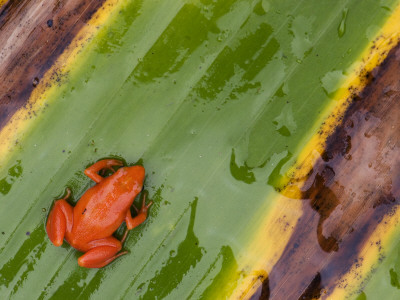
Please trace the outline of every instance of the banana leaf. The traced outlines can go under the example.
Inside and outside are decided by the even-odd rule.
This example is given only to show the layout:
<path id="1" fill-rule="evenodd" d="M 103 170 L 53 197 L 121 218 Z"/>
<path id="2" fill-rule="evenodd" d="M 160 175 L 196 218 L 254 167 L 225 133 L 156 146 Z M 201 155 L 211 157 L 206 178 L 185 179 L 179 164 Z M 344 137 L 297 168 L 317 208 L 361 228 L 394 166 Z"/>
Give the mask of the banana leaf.
<path id="1" fill-rule="evenodd" d="M 398 41 L 399 0 L 284 1 L 250 0 L 156 1 L 124 0 L 89 2 L 75 0 L 68 4 L 56 2 L 43 9 L 38 1 L 0 2 L 1 79 L 0 189 L 0 294 L 3 299 L 261 299 L 303 298 L 397 299 L 400 294 L 399 231 L 396 194 L 382 203 L 381 222 L 368 222 L 351 234 L 352 224 L 346 224 L 348 231 L 326 249 L 318 239 L 320 235 L 328 241 L 340 219 L 333 218 L 338 211 L 344 211 L 349 218 L 358 218 L 360 211 L 347 210 L 338 203 L 326 217 L 319 216 L 315 195 L 305 194 L 304 186 L 310 182 L 310 170 L 318 170 L 318 162 L 330 151 L 327 145 L 343 144 L 347 137 L 339 135 L 346 110 L 354 107 L 366 117 L 367 111 L 351 104 L 368 97 L 361 90 L 379 77 L 372 70 L 381 63 L 396 64 L 394 48 Z M 54 200 L 62 198 L 67 187 L 73 192 L 70 202 L 73 206 L 93 182 L 83 174 L 85 168 L 103 158 L 119 158 L 129 165 L 140 164 L 147 170 L 143 193 L 153 202 L 147 221 L 130 232 L 123 248 L 128 253 L 100 270 L 78 267 L 77 260 L 82 254 L 65 243 L 60 247 L 53 246 L 46 235 L 45 224 Z M 314 219 L 302 227 L 307 236 L 299 234 L 299 225 L 307 214 Z M 375 174 L 379 178 L 389 171 L 380 168 Z M 125 228 L 124 223 L 115 235 L 120 238 Z M 366 163 L 354 158 L 355 166 Z M 333 264 L 343 257 L 343 264 Z M 361 178 L 360 186 L 369 181 Z M 134 205 L 141 205 L 139 196 Z"/>

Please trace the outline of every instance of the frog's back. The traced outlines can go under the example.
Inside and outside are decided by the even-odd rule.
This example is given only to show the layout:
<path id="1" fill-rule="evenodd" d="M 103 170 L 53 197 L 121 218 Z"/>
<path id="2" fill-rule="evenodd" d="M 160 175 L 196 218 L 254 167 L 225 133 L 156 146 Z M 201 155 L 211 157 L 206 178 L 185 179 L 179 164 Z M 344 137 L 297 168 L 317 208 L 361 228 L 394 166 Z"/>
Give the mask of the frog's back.
<path id="1" fill-rule="evenodd" d="M 125 219 L 126 214 L 132 205 L 135 198 L 141 190 L 143 185 L 144 173 L 143 167 L 135 166 L 121 168 L 114 174 L 106 178 L 99 183 L 87 190 L 74 208 L 74 219 L 72 231 L 70 235 L 75 240 L 88 242 L 110 236 L 115 232 Z"/>

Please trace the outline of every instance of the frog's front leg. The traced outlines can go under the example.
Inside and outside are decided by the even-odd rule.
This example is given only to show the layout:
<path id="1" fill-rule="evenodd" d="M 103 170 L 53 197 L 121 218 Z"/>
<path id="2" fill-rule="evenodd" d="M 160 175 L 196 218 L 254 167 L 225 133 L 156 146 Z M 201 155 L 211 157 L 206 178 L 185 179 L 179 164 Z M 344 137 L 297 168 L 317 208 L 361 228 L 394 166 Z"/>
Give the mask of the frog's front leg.
<path id="1" fill-rule="evenodd" d="M 70 196 L 70 191 L 67 187 L 67 195 L 63 198 L 56 201 L 49 215 L 46 226 L 46 230 L 50 240 L 57 247 L 62 245 L 64 237 L 66 232 L 70 232 L 72 228 L 73 222 L 73 207 L 67 203 L 66 199 Z"/>
<path id="2" fill-rule="evenodd" d="M 128 210 L 126 215 L 125 220 L 128 230 L 132 230 L 134 228 L 138 226 L 146 220 L 149 207 L 153 204 L 152 200 L 147 206 L 145 203 L 145 194 L 143 194 L 143 198 L 142 205 L 141 209 L 139 210 L 134 206 L 133 206 L 137 213 L 137 216 L 133 218 L 132 217 L 130 210 Z"/>
<path id="3" fill-rule="evenodd" d="M 113 166 L 123 166 L 123 162 L 118 160 L 112 159 L 106 159 L 98 161 L 89 167 L 84 171 L 85 175 L 97 183 L 101 182 L 104 178 L 98 174 L 97 174 L 100 170 L 105 169 L 112 169 Z"/>
<path id="4" fill-rule="evenodd" d="M 126 251 L 118 253 L 122 247 L 122 243 L 114 237 L 107 237 L 107 238 L 96 240 L 88 243 L 89 250 L 83 255 L 78 259 L 78 263 L 81 267 L 92 268 L 100 268 L 108 264 L 118 257 L 127 253 Z"/>

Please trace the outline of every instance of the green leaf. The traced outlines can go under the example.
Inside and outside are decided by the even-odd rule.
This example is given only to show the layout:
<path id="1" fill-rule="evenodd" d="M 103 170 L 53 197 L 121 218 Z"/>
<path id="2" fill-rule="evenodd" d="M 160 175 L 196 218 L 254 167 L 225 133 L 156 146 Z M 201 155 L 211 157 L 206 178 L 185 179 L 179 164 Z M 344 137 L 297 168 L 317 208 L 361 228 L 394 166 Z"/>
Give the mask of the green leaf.
<path id="1" fill-rule="evenodd" d="M 61 81 L 52 80 L 52 91 L 28 128 L 24 130 L 0 169 L 0 292 L 2 298 L 61 299 L 156 299 L 221 299 L 229 296 L 245 271 L 239 263 L 253 237 L 251 230 L 261 224 L 260 207 L 266 215 L 276 196 L 274 184 L 285 172 L 309 138 L 315 133 L 321 113 L 331 102 L 331 94 L 371 39 L 370 32 L 380 28 L 398 1 L 352 0 L 328 1 L 268 1 L 232 0 L 226 1 L 126 0 L 119 3 L 93 38 L 85 42 L 79 54 L 60 75 Z M 45 222 L 53 201 L 61 196 L 67 186 L 72 189 L 73 203 L 94 183 L 82 173 L 87 166 L 104 157 L 120 157 L 130 164 L 141 160 L 147 172 L 144 188 L 154 202 L 148 220 L 130 233 L 124 247 L 129 253 L 101 270 L 79 268 L 76 260 L 81 254 L 66 244 L 56 249 L 45 234 Z"/>

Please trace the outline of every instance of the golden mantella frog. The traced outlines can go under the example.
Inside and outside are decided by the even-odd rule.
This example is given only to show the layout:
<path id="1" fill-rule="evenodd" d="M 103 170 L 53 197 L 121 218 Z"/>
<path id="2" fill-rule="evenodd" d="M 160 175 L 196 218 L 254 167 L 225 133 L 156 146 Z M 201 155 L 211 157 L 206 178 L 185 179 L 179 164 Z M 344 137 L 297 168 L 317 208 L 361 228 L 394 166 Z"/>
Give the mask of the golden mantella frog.
<path id="1" fill-rule="evenodd" d="M 108 264 L 118 257 L 128 252 L 120 252 L 128 232 L 146 220 L 148 209 L 152 203 L 145 205 L 145 198 L 139 211 L 134 205 L 138 215 L 132 219 L 130 208 L 133 204 L 135 198 L 142 190 L 145 173 L 143 166 L 121 167 L 115 172 L 112 166 L 122 166 L 123 162 L 113 159 L 106 159 L 97 162 L 83 172 L 97 184 L 86 191 L 74 207 L 66 201 L 70 195 L 69 188 L 65 197 L 56 201 L 49 215 L 46 226 L 47 233 L 52 243 L 56 246 L 61 246 L 64 239 L 74 248 L 85 253 L 77 259 L 80 266 L 88 268 L 100 268 Z M 111 236 L 125 220 L 127 228 L 121 241 Z M 104 169 L 110 169 L 116 173 L 106 177 L 102 177 L 97 173 Z"/>

